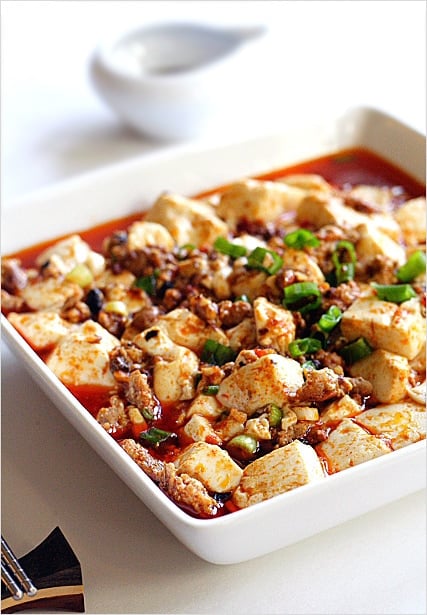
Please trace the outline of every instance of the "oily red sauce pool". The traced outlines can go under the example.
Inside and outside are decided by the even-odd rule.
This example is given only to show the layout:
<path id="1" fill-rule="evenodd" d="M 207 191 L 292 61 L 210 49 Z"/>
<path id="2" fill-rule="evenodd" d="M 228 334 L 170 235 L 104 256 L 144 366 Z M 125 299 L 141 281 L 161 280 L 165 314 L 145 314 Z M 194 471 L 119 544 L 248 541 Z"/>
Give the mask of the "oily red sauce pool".
<path id="1" fill-rule="evenodd" d="M 273 181 L 292 174 L 319 174 L 327 181 L 338 188 L 342 188 L 348 185 L 354 186 L 360 184 L 389 187 L 400 186 L 408 196 L 413 198 L 425 195 L 425 185 L 409 175 L 405 171 L 369 150 L 362 148 L 352 148 L 299 163 L 290 167 L 282 168 L 257 176 L 258 179 Z M 197 196 L 204 197 L 218 191 L 214 189 Z"/>
<path id="2" fill-rule="evenodd" d="M 361 148 L 352 148 L 302 162 L 292 166 L 271 171 L 256 177 L 265 180 L 276 180 L 291 174 L 312 173 L 321 175 L 330 183 L 339 188 L 347 186 L 362 184 L 390 187 L 400 187 L 407 198 L 413 198 L 425 195 L 425 185 L 409 175 L 405 171 L 369 150 Z M 95 227 L 81 231 L 76 231 L 94 250 L 101 251 L 104 239 L 109 236 L 115 231 L 124 230 L 135 220 L 140 220 L 143 214 L 139 212 L 125 217 L 111 220 Z M 85 407 L 94 415 L 108 400 L 108 392 L 95 387 L 86 386 L 73 390 L 74 394 Z M 35 245 L 11 255 L 20 259 L 24 267 L 33 266 L 37 255 L 62 237 L 57 237 L 52 240 Z M 196 198 L 202 198 L 225 189 L 225 185 L 196 195 Z M 171 424 L 166 426 L 162 423 L 161 428 L 172 428 Z M 167 412 L 164 416 L 171 416 L 171 412 Z"/>
<path id="3" fill-rule="evenodd" d="M 370 151 L 358 148 L 345 150 L 260 175 L 257 179 L 274 180 L 293 174 L 313 173 L 320 175 L 337 188 L 341 188 L 364 184 L 387 187 L 397 187 L 405 198 L 413 198 L 425 195 L 425 185 L 413 178 L 394 165 Z M 163 444 L 156 450 L 152 449 L 151 453 L 167 461 L 172 461 L 185 443 L 185 435 L 180 428 L 180 416 L 185 410 L 185 401 L 179 404 L 164 406 L 158 420 L 153 421 L 153 425 L 163 430 L 175 433 L 178 441 L 172 439 L 167 443 Z M 102 251 L 103 241 L 115 231 L 124 230 L 134 221 L 141 219 L 143 213 L 139 212 L 130 216 L 112 220 L 96 227 L 76 232 L 96 251 Z M 89 386 L 69 387 L 73 394 L 92 415 L 96 417 L 98 410 L 109 403 L 110 390 L 104 388 Z M 13 255 L 21 260 L 24 267 L 33 267 L 37 254 L 61 238 L 57 237 L 48 242 L 34 246 Z M 137 435 L 119 429 L 110 434 L 116 439 L 135 436 Z M 202 198 L 222 191 L 226 185 L 197 195 L 196 198 Z M 47 359 L 46 355 L 39 353 L 42 359 Z"/>
<path id="4" fill-rule="evenodd" d="M 401 169 L 371 151 L 360 148 L 352 148 L 300 163 L 294 166 L 278 169 L 256 177 L 260 179 L 275 180 L 288 175 L 299 173 L 312 173 L 321 175 L 330 183 L 339 188 L 349 185 L 367 184 L 378 186 L 393 187 L 400 186 L 409 199 L 425 195 L 425 185 L 409 175 Z M 143 214 L 139 212 L 129 216 L 112 220 L 92 228 L 81 231 L 75 231 L 90 245 L 93 250 L 100 251 L 102 247 L 102 241 L 114 231 L 126 229 L 134 220 L 140 220 Z M 38 254 L 61 238 L 57 237 L 52 240 L 31 247 L 12 255 L 20 259 L 24 267 L 32 266 Z M 202 198 L 221 191 L 227 186 L 223 186 L 198 194 L 195 198 Z"/>

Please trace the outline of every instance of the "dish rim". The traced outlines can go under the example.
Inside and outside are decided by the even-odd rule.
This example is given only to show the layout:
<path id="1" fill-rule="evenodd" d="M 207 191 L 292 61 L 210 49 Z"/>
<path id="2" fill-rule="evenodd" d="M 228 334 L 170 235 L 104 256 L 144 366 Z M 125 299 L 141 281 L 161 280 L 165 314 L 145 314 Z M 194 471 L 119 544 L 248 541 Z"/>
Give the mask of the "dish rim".
<path id="1" fill-rule="evenodd" d="M 220 530 L 263 517 L 266 510 L 286 509 L 286 501 L 298 506 L 298 501 L 303 501 L 313 493 L 332 492 L 342 484 L 351 484 L 370 472 L 371 467 L 381 473 L 384 467 L 411 462 L 412 458 L 425 454 L 425 441 L 417 442 L 395 451 L 390 455 L 385 455 L 327 477 L 327 481 L 306 485 L 241 510 L 214 518 L 200 519 L 192 516 L 177 505 L 149 478 L 101 426 L 88 411 L 57 378 L 2 314 L 1 321 L 8 345 L 23 362 L 33 378 L 49 397 L 54 405 L 88 442 L 138 497 L 188 548 L 209 561 L 174 531 L 173 523 L 197 531 L 195 536 L 204 535 L 214 529 Z M 289 131 L 285 130 L 275 135 L 266 135 L 213 147 L 180 145 L 109 165 L 39 190 L 14 200 L 4 212 L 4 218 L 14 220 L 28 207 L 34 207 L 43 202 L 47 205 L 64 194 L 78 193 L 99 182 L 112 173 L 116 180 L 122 173 L 134 173 L 141 165 L 146 168 L 173 160 L 178 156 L 201 154 L 211 156 L 228 147 L 242 148 L 260 141 L 283 138 Z M 422 134 L 382 111 L 368 107 L 356 107 L 346 111 L 332 122 L 343 122 L 346 118 L 356 122 L 371 122 L 379 119 L 387 124 L 394 125 L 398 130 L 410 133 L 418 142 L 425 141 Z M 120 469 L 113 465 L 110 456 L 120 459 Z M 418 180 L 425 181 L 424 177 L 418 177 L 411 172 Z M 239 179 L 239 174 L 233 173 L 234 179 Z M 103 221 L 112 220 L 107 214 Z M 329 120 L 320 117 L 320 122 Z M 58 233 L 49 238 L 54 240 Z M 390 501 L 402 496 L 394 496 Z M 279 544 L 277 548 L 281 548 L 285 544 Z M 298 127 L 292 131 L 298 133 Z M 8 249 L 7 254 L 14 253 Z M 370 506 L 366 511 L 374 509 Z M 23 246 L 14 250 L 19 251 Z M 2 234 L 5 226 L 3 222 Z"/>

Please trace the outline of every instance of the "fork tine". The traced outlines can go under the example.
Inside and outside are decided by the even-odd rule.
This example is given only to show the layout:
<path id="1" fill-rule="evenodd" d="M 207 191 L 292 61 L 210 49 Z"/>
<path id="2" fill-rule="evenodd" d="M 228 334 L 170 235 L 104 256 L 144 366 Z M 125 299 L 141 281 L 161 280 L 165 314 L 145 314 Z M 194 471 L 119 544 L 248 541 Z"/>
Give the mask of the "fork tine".
<path id="1" fill-rule="evenodd" d="M 1 552 L 2 560 L 4 560 L 10 570 L 14 575 L 19 584 L 28 596 L 33 596 L 37 593 L 37 589 L 20 564 L 17 558 L 2 535 L 1 540 Z"/>
<path id="2" fill-rule="evenodd" d="M 1 564 L 1 580 L 5 585 L 15 600 L 21 600 L 24 594 L 18 584 L 17 584 L 7 568 L 2 557 Z"/>

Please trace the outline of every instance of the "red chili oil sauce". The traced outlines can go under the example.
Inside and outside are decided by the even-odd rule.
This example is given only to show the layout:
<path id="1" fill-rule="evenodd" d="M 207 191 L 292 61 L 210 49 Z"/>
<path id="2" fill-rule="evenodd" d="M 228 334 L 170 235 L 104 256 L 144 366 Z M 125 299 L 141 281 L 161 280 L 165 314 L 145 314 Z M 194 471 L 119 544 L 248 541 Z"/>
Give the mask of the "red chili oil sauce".
<path id="1" fill-rule="evenodd" d="M 388 187 L 399 187 L 406 198 L 415 198 L 425 194 L 425 185 L 385 159 L 369 150 L 361 148 L 352 148 L 299 163 L 290 167 L 274 170 L 256 177 L 258 179 L 274 181 L 291 174 L 311 173 L 320 175 L 338 189 L 363 184 Z M 126 217 L 115 219 L 92 228 L 77 232 L 95 251 L 102 251 L 103 240 L 115 231 L 124 230 L 133 222 L 142 218 L 143 211 Z M 95 418 L 99 409 L 108 403 L 110 391 L 104 388 L 88 385 L 83 387 L 70 387 L 71 392 Z M 181 434 L 179 416 L 183 411 L 182 405 L 173 406 L 162 407 L 162 417 L 153 423 L 156 427 Z M 19 258 L 23 266 L 28 267 L 34 266 L 35 258 L 45 249 L 63 237 L 59 237 L 31 247 L 9 256 Z M 171 462 L 180 449 L 172 442 L 151 452 L 160 458 Z M 193 198 L 203 198 L 222 191 L 228 186 L 224 185 L 197 195 Z M 110 434 L 116 439 L 130 436 L 130 433 L 119 432 Z M 46 356 L 41 355 L 44 360 Z"/>
<path id="2" fill-rule="evenodd" d="M 307 173 L 312 173 L 321 175 L 330 183 L 338 188 L 350 185 L 365 184 L 388 187 L 401 187 L 409 199 L 425 195 L 425 185 L 409 175 L 403 170 L 369 150 L 361 148 L 352 148 L 299 163 L 289 167 L 279 169 L 257 176 L 257 179 L 273 181 L 292 174 Z M 124 230 L 133 222 L 142 218 L 145 212 L 138 212 L 126 217 L 115 219 L 89 229 L 76 232 L 90 245 L 93 250 L 101 251 L 103 240 L 117 230 Z M 38 254 L 63 237 L 57 237 L 51 240 L 35 245 L 11 255 L 20 259 L 23 266 L 28 267 L 33 265 Z M 226 185 L 195 195 L 195 198 L 203 198 L 209 195 L 223 191 Z"/>

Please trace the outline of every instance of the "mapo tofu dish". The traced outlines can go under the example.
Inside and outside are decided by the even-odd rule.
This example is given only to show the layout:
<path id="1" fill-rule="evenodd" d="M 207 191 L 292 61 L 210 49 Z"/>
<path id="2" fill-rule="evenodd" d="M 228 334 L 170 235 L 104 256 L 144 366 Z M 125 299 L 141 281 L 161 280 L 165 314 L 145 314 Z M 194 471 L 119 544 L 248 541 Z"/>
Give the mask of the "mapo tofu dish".
<path id="1" fill-rule="evenodd" d="M 60 239 L 2 259 L 2 311 L 17 331 L 118 444 L 170 499 L 190 514 L 204 519 L 232 513 L 303 485 L 328 480 L 328 476 L 425 439 L 425 276 L 426 204 L 423 186 L 369 151 L 349 150 L 256 178 L 245 178 L 195 198 L 164 191 L 145 213 Z"/>

